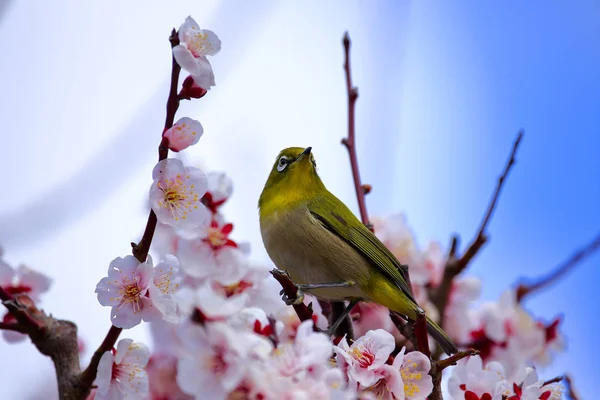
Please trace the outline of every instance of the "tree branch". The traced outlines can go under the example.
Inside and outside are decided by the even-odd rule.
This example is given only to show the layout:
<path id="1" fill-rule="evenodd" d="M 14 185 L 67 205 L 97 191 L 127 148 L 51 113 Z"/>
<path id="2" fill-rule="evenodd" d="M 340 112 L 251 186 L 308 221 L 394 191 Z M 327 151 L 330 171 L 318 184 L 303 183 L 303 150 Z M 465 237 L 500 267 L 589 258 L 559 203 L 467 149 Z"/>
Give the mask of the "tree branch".
<path id="1" fill-rule="evenodd" d="M 516 162 L 515 157 L 524 134 L 521 130 L 517 136 L 513 144 L 511 153 L 502 173 L 499 178 L 493 195 L 486 212 L 475 237 L 463 254 L 459 258 L 456 255 L 459 240 L 458 236 L 454 235 L 451 240 L 451 244 L 444 270 L 444 274 L 440 286 L 433 291 L 431 295 L 432 300 L 439 312 L 440 317 L 439 326 L 444 327 L 445 312 L 451 289 L 454 278 L 463 271 L 474 257 L 481 249 L 486 242 L 488 238 L 486 231 L 487 226 L 496 207 L 500 194 L 512 167 Z M 435 353 L 434 358 L 438 358 L 442 353 L 441 348 L 438 346 Z"/>
<path id="2" fill-rule="evenodd" d="M 341 141 L 343 145 L 347 148 L 349 155 L 356 194 L 361 218 L 363 224 L 372 229 L 368 216 L 365 199 L 365 194 L 371 191 L 371 185 L 362 185 L 360 175 L 355 143 L 355 104 L 358 97 L 358 88 L 353 86 L 352 82 L 350 60 L 350 48 L 351 42 L 347 31 L 343 38 L 343 43 L 345 54 L 345 61 L 344 66 L 346 81 L 346 85 L 348 97 L 348 136 Z"/>
<path id="3" fill-rule="evenodd" d="M 298 290 L 294 283 L 291 280 L 287 272 L 276 269 L 269 271 L 273 277 L 280 283 L 286 296 L 290 299 L 294 299 L 298 298 Z M 304 321 L 312 318 L 313 313 L 311 308 L 310 308 L 303 303 L 298 304 L 294 304 L 292 305 L 297 315 L 301 321 Z M 314 328 L 316 329 L 316 325 Z"/>
<path id="4" fill-rule="evenodd" d="M 81 382 L 89 388 L 92 384 L 96 377 L 98 365 L 103 354 L 113 348 L 120 335 L 122 328 L 111 326 L 103 342 L 95 352 L 87 368 L 81 375 Z M 180 100 L 177 93 L 180 71 L 182 70 L 172 55 L 172 66 L 170 88 L 166 108 L 166 118 L 163 133 L 173 126 L 175 115 L 178 109 Z M 142 238 L 138 244 L 132 243 L 132 253 L 141 264 L 146 261 L 157 223 L 157 216 L 151 209 Z M 160 144 L 158 148 L 158 161 L 164 160 L 168 157 L 169 143 L 168 139 L 162 135 Z M 176 29 L 173 28 L 169 40 L 172 48 L 179 44 L 179 39 Z"/>
<path id="5" fill-rule="evenodd" d="M 173 56 L 172 59 L 172 66 L 170 88 L 166 109 L 166 118 L 163 133 L 173 126 L 175 115 L 178 109 L 180 101 L 177 90 L 178 86 L 179 76 L 181 69 Z M 153 210 L 150 211 L 145 230 L 139 244 L 131 243 L 132 247 L 132 254 L 141 262 L 145 262 L 148 254 L 157 223 L 157 217 Z M 162 161 L 168 157 L 169 143 L 168 138 L 163 136 L 158 149 L 158 161 Z M 172 48 L 179 44 L 179 40 L 176 29 L 173 29 L 169 39 Z"/>
<path id="6" fill-rule="evenodd" d="M 461 351 L 443 360 L 437 361 L 440 371 L 450 366 L 455 365 L 462 359 L 471 356 L 478 355 L 480 351 L 473 349 L 469 349 L 467 350 Z"/>
<path id="7" fill-rule="evenodd" d="M 39 352 L 51 358 L 55 366 L 59 395 L 60 399 L 75 400 L 84 398 L 90 390 L 79 383 L 78 376 L 80 371 L 79 354 L 79 349 L 77 341 L 77 326 L 69 321 L 59 320 L 47 315 L 36 307 L 33 301 L 25 294 L 10 295 L 4 289 L 0 288 L 0 295 L 4 304 L 18 322 L 2 325 L 2 329 L 11 329 L 28 335 Z"/>
<path id="8" fill-rule="evenodd" d="M 580 397 L 575 389 L 571 378 L 570 375 L 565 375 L 565 377 L 564 378 L 568 396 L 569 396 L 570 400 L 580 400 Z"/>
<path id="9" fill-rule="evenodd" d="M 587 257 L 600 249 L 600 233 L 592 241 L 577 251 L 566 260 L 561 263 L 555 270 L 548 275 L 531 284 L 519 284 L 516 291 L 517 301 L 520 302 L 527 296 L 531 294 L 555 283 Z"/>
<path id="10" fill-rule="evenodd" d="M 10 323 L 0 322 L 0 330 L 4 330 L 18 332 L 23 334 L 27 334 L 27 331 L 24 326 L 18 323 Z"/>
<path id="11" fill-rule="evenodd" d="M 416 341 L 415 346 L 416 349 L 430 358 L 431 354 L 429 346 L 428 336 L 427 331 L 427 326 L 426 315 L 423 310 L 418 310 L 417 313 L 416 321 L 414 325 L 414 336 Z"/>
<path id="12" fill-rule="evenodd" d="M 565 377 L 566 376 L 558 376 L 556 377 L 551 379 L 543 382 L 541 387 L 543 387 L 554 383 L 558 383 L 562 381 Z"/>

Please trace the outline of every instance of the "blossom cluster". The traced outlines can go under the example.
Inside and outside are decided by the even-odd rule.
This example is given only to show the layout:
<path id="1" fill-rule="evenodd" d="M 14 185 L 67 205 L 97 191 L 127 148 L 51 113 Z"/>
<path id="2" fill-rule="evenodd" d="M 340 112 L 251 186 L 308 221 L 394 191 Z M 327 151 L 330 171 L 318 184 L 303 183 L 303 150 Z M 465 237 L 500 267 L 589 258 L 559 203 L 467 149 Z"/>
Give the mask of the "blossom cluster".
<path id="1" fill-rule="evenodd" d="M 478 400 L 555 400 L 562 399 L 563 387 L 558 383 L 546 383 L 538 378 L 537 370 L 528 366 L 524 370 L 525 374 L 522 380 L 516 381 L 506 378 L 504 365 L 496 361 L 488 363 L 484 369 L 482 359 L 478 356 L 473 356 L 468 359 L 462 359 L 454 369 L 448 383 L 448 390 L 453 399 Z"/>
<path id="2" fill-rule="evenodd" d="M 459 275 L 452 281 L 448 303 L 444 311 L 444 329 L 454 341 L 464 347 L 478 349 L 484 361 L 497 361 L 501 362 L 508 377 L 521 382 L 525 379 L 526 367 L 533 365 L 545 366 L 551 362 L 554 353 L 563 350 L 564 340 L 558 329 L 560 322 L 559 318 L 547 324 L 538 320 L 517 302 L 515 290 L 506 290 L 498 301 L 480 304 L 476 304 L 481 292 L 481 281 L 475 277 L 463 277 Z M 373 219 L 375 233 L 402 263 L 409 265 L 412 287 L 418 302 L 432 319 L 439 321 L 440 315 L 430 296 L 442 282 L 445 264 L 444 251 L 439 243 L 432 242 L 423 250 L 419 248 L 414 235 L 408 226 L 404 215 L 397 214 L 384 219 Z M 378 328 L 394 331 L 399 338 L 399 333 L 390 322 L 387 309 L 374 304 L 362 305 L 355 325 L 359 333 Z"/>

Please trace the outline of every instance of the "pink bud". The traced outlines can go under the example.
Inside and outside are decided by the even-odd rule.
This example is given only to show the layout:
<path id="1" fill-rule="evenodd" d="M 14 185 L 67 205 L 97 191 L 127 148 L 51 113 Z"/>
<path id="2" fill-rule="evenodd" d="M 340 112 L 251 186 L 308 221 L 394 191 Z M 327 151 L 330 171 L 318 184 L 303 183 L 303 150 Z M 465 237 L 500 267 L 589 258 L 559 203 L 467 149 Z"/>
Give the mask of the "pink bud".
<path id="1" fill-rule="evenodd" d="M 196 84 L 192 76 L 190 75 L 183 81 L 182 88 L 178 96 L 183 99 L 191 100 L 191 98 L 200 98 L 204 96 L 207 92 L 206 90 Z"/>

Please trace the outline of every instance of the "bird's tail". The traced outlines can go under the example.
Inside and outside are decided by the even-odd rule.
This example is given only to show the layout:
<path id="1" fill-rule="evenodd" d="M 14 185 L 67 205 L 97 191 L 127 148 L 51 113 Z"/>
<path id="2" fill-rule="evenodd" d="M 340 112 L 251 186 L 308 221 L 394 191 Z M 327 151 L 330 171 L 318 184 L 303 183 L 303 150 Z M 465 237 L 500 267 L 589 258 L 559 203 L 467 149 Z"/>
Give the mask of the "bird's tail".
<path id="1" fill-rule="evenodd" d="M 427 331 L 436 341 L 439 344 L 446 354 L 450 355 L 459 352 L 457 347 L 452 340 L 446 333 L 443 329 L 427 316 Z"/>

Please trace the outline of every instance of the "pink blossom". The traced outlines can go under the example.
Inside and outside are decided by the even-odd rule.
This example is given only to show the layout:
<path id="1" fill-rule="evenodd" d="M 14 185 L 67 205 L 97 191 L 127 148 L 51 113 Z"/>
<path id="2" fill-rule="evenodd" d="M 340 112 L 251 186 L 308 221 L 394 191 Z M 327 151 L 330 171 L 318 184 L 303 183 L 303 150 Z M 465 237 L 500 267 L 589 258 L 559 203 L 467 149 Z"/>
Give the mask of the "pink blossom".
<path id="1" fill-rule="evenodd" d="M 208 55 L 212 56 L 217 54 L 221 48 L 221 42 L 215 33 L 209 30 L 200 29 L 195 20 L 191 17 L 187 17 L 185 21 L 179 28 L 178 33 L 180 44 L 173 48 L 173 55 L 179 65 L 191 74 L 196 84 L 202 88 L 209 90 L 211 86 L 215 86 L 214 75 L 210 63 L 206 57 Z"/>
<path id="2" fill-rule="evenodd" d="M 121 339 L 117 346 L 116 352 L 111 351 L 105 352 L 99 362 L 97 376 L 95 383 L 97 385 L 96 400 L 115 400 L 127 398 L 129 396 L 136 398 L 142 398 L 148 391 L 148 377 L 145 368 L 149 358 L 149 350 L 144 344 L 134 342 L 130 339 Z"/>
<path id="3" fill-rule="evenodd" d="M 246 261 L 244 256 L 239 250 L 236 242 L 230 239 L 229 236 L 233 228 L 232 224 L 219 225 L 216 221 L 212 220 L 211 225 L 204 229 L 200 237 L 195 239 L 179 241 L 177 255 L 181 262 L 183 271 L 187 274 L 195 278 L 208 279 L 214 280 L 224 285 L 234 284 L 239 282 L 246 270 Z"/>
<path id="4" fill-rule="evenodd" d="M 245 307 L 248 297 L 248 293 L 243 293 L 233 296 L 227 296 L 222 292 L 220 292 L 218 287 L 215 288 L 210 282 L 206 282 L 195 288 L 185 288 L 179 297 L 179 305 L 182 311 L 186 314 L 199 313 L 202 315 L 202 319 L 210 321 L 221 321 L 230 317 Z"/>
<path id="5" fill-rule="evenodd" d="M 387 364 L 383 365 L 380 370 L 380 378 L 375 385 L 365 389 L 375 394 L 378 399 L 399 400 L 409 399 L 416 400 L 425 400 L 432 391 L 433 387 L 432 377 L 428 374 L 431 367 L 429 358 L 422 353 L 415 351 L 405 354 L 405 347 L 396 356 L 391 365 Z"/>
<path id="6" fill-rule="evenodd" d="M 389 309 L 376 303 L 370 303 L 362 302 L 355 306 L 352 313 L 356 315 L 353 325 L 356 338 L 362 336 L 371 330 L 382 329 L 393 334 L 395 337 L 399 335 L 399 333 L 392 321 L 389 314 Z"/>
<path id="7" fill-rule="evenodd" d="M 48 291 L 52 282 L 50 278 L 38 272 L 31 269 L 26 266 L 22 265 L 15 269 L 14 269 L 0 258 L 0 286 L 11 295 L 20 294 L 27 294 L 34 302 L 40 300 L 40 295 Z"/>
<path id="8" fill-rule="evenodd" d="M 258 335 L 242 332 L 235 332 L 228 326 L 222 323 L 214 322 L 202 327 L 198 325 L 189 325 L 185 330 L 182 337 L 188 351 L 179 358 L 177 381 L 179 386 L 184 392 L 199 398 L 223 399 L 240 385 L 249 370 L 259 367 L 256 363 L 264 361 L 273 349 L 270 342 Z"/>
<path id="9" fill-rule="evenodd" d="M 472 356 L 467 359 L 460 360 L 452 372 L 452 374 L 448 382 L 448 390 L 453 399 L 484 400 L 501 400 L 506 391 L 506 383 L 504 379 L 504 371 L 501 364 L 494 362 L 488 364 L 484 369 L 481 357 L 477 356 Z"/>
<path id="10" fill-rule="evenodd" d="M 152 265 L 152 260 L 150 256 L 145 263 L 140 263 L 134 256 L 127 256 L 123 258 L 118 257 L 111 262 L 108 271 L 108 277 L 101 279 L 96 288 L 100 304 L 104 306 L 111 306 L 111 320 L 114 326 L 125 328 L 130 328 L 139 324 L 141 320 L 150 321 L 157 319 L 176 320 L 176 311 L 175 304 L 170 295 L 176 289 L 170 282 L 170 277 L 176 265 L 171 261 L 158 264 L 154 269 Z"/>
<path id="11" fill-rule="evenodd" d="M 177 121 L 174 125 L 163 133 L 163 137 L 166 137 L 169 141 L 169 149 L 175 152 L 178 152 L 185 149 L 190 146 L 196 144 L 199 140 L 203 133 L 203 128 L 200 122 L 187 117 L 183 117 Z"/>
<path id="12" fill-rule="evenodd" d="M 183 393 L 179 387 L 176 380 L 177 374 L 177 358 L 169 354 L 158 353 L 151 356 L 146 368 L 149 380 L 149 386 L 150 398 L 154 400 L 193 400 L 194 397 Z"/>
<path id="13" fill-rule="evenodd" d="M 333 346 L 326 334 L 313 332 L 313 320 L 308 320 L 301 323 L 297 331 L 295 339 L 293 343 L 287 343 L 279 346 L 275 355 L 271 360 L 276 371 L 282 376 L 293 377 L 297 379 L 301 379 L 307 376 L 313 379 L 319 379 L 323 377 L 328 368 L 328 361 L 333 352 Z"/>
<path id="14" fill-rule="evenodd" d="M 36 302 L 40 300 L 41 295 L 49 290 L 52 281 L 46 276 L 23 265 L 16 269 L 14 269 L 0 258 L 0 286 L 11 295 L 25 294 L 30 297 L 32 301 Z M 15 331 L 2 330 L 2 335 L 7 342 L 12 343 L 20 342 L 28 336 Z M 5 323 L 17 323 L 13 315 L 7 312 L 1 320 Z"/>
<path id="15" fill-rule="evenodd" d="M 185 99 L 190 100 L 193 98 L 200 98 L 207 94 L 207 90 L 202 88 L 196 84 L 192 75 L 188 75 L 184 80 L 182 84 L 182 88 L 179 93 L 179 97 Z"/>
<path id="16" fill-rule="evenodd" d="M 196 228 L 209 221 L 209 213 L 200 200 L 206 191 L 207 185 L 206 177 L 199 169 L 192 167 L 185 167 L 179 159 L 166 159 L 158 162 L 153 171 L 154 182 L 151 187 L 149 195 L 151 206 L 156 215 L 159 222 L 179 228 L 188 229 Z"/>
<path id="17" fill-rule="evenodd" d="M 476 321 L 470 309 L 474 301 L 479 298 L 481 290 L 481 281 L 477 278 L 471 276 L 466 278 L 456 278 L 452 283 L 447 307 L 445 311 L 445 321 L 444 330 L 458 343 L 467 343 L 471 340 L 470 332 L 476 329 Z"/>
<path id="18" fill-rule="evenodd" d="M 518 385 L 513 382 L 512 388 L 512 392 L 507 396 L 508 400 L 548 400 L 553 394 L 551 388 L 542 388 L 543 381 L 538 379 L 537 373 L 535 369 L 528 367 L 525 369 L 526 377 L 522 384 Z"/>
<path id="19" fill-rule="evenodd" d="M 233 190 L 233 183 L 230 177 L 221 172 L 210 172 L 207 174 L 208 188 L 203 200 L 208 208 L 214 213 L 217 213 L 218 208 L 222 206 L 232 194 Z"/>
<path id="20" fill-rule="evenodd" d="M 337 364 L 347 376 L 350 387 L 361 387 L 365 388 L 376 384 L 378 380 L 382 378 L 384 367 L 391 353 L 395 347 L 395 341 L 392 335 L 381 329 L 370 331 L 358 339 L 349 346 L 346 339 L 342 339 L 338 345 L 334 347 Z"/>

